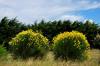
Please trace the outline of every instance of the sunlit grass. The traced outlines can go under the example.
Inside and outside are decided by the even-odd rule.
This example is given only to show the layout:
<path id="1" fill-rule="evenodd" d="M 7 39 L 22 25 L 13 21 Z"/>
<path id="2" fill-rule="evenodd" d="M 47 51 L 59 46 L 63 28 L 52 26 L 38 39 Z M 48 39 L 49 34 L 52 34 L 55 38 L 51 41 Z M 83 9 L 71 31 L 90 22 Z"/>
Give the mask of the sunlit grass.
<path id="1" fill-rule="evenodd" d="M 33 60 L 35 59 L 31 58 L 27 60 L 19 60 L 21 59 L 14 60 L 10 58 L 7 60 L 0 61 L 0 66 L 100 66 L 100 50 L 93 49 L 88 51 L 89 52 L 90 58 L 87 60 L 80 62 L 82 61 L 72 61 L 68 60 L 70 61 L 55 60 L 54 61 L 53 53 L 51 52 L 49 52 L 45 58 L 41 60 L 37 59 L 38 60 Z"/>

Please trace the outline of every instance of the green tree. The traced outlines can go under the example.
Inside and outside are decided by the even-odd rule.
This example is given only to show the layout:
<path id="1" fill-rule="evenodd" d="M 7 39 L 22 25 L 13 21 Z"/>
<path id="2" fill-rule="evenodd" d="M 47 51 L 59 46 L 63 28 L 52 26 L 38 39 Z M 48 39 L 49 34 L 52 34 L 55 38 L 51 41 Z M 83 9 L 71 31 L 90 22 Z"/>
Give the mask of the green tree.
<path id="1" fill-rule="evenodd" d="M 27 28 L 24 24 L 20 23 L 19 24 L 19 20 L 18 22 L 16 18 L 10 19 L 9 19 L 6 17 L 5 17 L 1 20 L 0 25 L 0 44 L 2 44 L 8 49 L 9 48 L 9 44 L 7 43 L 12 39 L 10 38 L 15 37 L 16 34 L 23 30 L 26 30 Z"/>

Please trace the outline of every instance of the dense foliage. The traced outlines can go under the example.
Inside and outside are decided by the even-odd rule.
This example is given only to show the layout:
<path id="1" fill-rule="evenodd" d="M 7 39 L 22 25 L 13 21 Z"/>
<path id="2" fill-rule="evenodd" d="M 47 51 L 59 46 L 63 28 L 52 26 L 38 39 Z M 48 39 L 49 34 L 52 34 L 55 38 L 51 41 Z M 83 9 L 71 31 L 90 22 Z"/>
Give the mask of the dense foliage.
<path id="1" fill-rule="evenodd" d="M 93 45 L 95 49 L 96 48 L 100 49 L 100 35 L 98 33 L 94 39 Z"/>
<path id="2" fill-rule="evenodd" d="M 38 56 L 42 57 L 47 51 L 46 51 L 48 48 L 48 39 L 41 34 L 39 33 L 34 32 L 31 30 L 26 30 L 28 31 L 23 31 L 17 34 L 15 38 L 11 38 L 13 39 L 8 43 L 11 45 L 11 50 L 14 54 L 14 56 L 22 58 L 33 57 L 38 57 Z"/>
<path id="3" fill-rule="evenodd" d="M 40 23 L 36 23 L 32 25 L 30 25 L 30 28 L 36 31 L 37 30 L 42 31 L 44 36 L 48 36 L 46 37 L 51 41 L 53 37 L 60 33 L 61 32 L 69 31 L 69 32 L 73 30 L 81 32 L 86 35 L 87 39 L 90 44 L 91 48 L 93 48 L 93 41 L 95 37 L 99 32 L 100 34 L 100 29 L 98 24 L 93 23 L 95 22 L 90 22 L 88 19 L 86 22 L 82 22 L 76 21 L 72 22 L 68 20 L 66 21 L 60 21 L 62 20 L 56 21 L 51 21 L 47 22 L 42 20 Z"/>
<path id="4" fill-rule="evenodd" d="M 91 48 L 92 48 L 94 47 L 93 42 L 93 41 L 97 34 L 100 34 L 100 26 L 97 24 L 93 22 L 90 22 L 88 19 L 86 22 L 82 22 L 76 21 L 72 22 L 68 20 L 64 21 L 58 20 L 60 21 L 47 21 L 49 22 L 42 20 L 42 21 L 37 23 L 36 21 L 35 23 L 33 22 L 35 24 L 27 25 L 23 24 L 16 19 L 17 18 L 11 19 L 7 19 L 9 18 L 5 17 L 1 19 L 0 24 L 0 44 L 2 44 L 8 49 L 9 49 L 9 45 L 8 43 L 11 39 L 12 38 L 16 36 L 16 34 L 17 34 L 23 30 L 32 29 L 34 31 L 39 31 L 43 33 L 43 35 L 47 37 L 50 41 L 50 44 L 52 39 L 52 38 L 61 32 L 69 31 L 69 32 L 73 30 L 81 32 L 86 35 L 87 38 L 90 44 Z"/>
<path id="5" fill-rule="evenodd" d="M 16 19 L 17 18 L 11 19 L 11 20 L 6 17 L 4 17 L 0 22 L 0 44 L 2 44 L 8 49 L 9 49 L 9 45 L 8 42 L 12 39 L 10 38 L 15 37 L 16 34 L 23 30 L 26 30 L 28 28 L 23 24 L 19 23 Z"/>
<path id="6" fill-rule="evenodd" d="M 85 36 L 86 35 L 84 35 L 81 33 L 74 31 L 70 32 L 66 32 L 59 34 L 55 37 L 54 36 L 53 43 L 53 51 L 55 55 L 56 58 L 71 59 L 80 59 L 86 57 L 86 50 L 89 49 L 90 46 Z"/>

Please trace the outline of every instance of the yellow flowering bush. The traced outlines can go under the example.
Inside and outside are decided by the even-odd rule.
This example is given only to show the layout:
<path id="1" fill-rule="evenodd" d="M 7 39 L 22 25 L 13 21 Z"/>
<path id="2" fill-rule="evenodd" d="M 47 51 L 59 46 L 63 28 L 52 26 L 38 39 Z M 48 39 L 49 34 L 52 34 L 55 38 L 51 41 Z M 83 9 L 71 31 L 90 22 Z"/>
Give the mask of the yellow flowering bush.
<path id="1" fill-rule="evenodd" d="M 65 60 L 70 59 L 81 59 L 85 58 L 87 54 L 86 55 L 86 50 L 90 48 L 90 46 L 85 36 L 85 35 L 82 34 L 82 33 L 75 31 L 71 31 L 73 32 L 65 32 L 60 34 L 53 38 L 53 51 L 55 55 L 56 60 L 58 58 L 67 59 Z"/>
<path id="2" fill-rule="evenodd" d="M 45 54 L 48 47 L 48 39 L 41 34 L 39 33 L 34 32 L 31 30 L 26 30 L 28 31 L 23 31 L 18 34 L 17 34 L 15 38 L 12 38 L 12 39 L 9 43 L 11 47 L 11 51 L 13 52 L 16 57 L 25 58 L 32 57 L 30 56 L 35 57 L 41 56 L 41 57 Z"/>

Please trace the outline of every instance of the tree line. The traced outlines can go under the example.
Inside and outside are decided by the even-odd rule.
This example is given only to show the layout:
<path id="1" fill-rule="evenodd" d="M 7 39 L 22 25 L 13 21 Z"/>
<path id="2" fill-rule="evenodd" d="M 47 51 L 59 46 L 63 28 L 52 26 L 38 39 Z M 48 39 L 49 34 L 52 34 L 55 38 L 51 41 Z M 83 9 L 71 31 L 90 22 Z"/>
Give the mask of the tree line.
<path id="1" fill-rule="evenodd" d="M 76 21 L 72 22 L 70 20 L 66 20 L 62 21 L 63 20 L 55 21 L 57 20 L 53 21 L 47 21 L 41 20 L 41 21 L 37 23 L 38 22 L 34 22 L 34 24 L 28 25 L 26 25 L 18 21 L 16 18 L 10 19 L 6 17 L 5 17 L 1 19 L 0 24 L 0 44 L 7 48 L 8 50 L 9 46 L 8 42 L 20 32 L 24 30 L 31 29 L 34 31 L 36 31 L 40 32 L 49 39 L 50 42 L 52 42 L 52 38 L 60 33 L 62 33 L 66 31 L 69 31 L 70 32 L 74 30 L 77 31 L 81 32 L 86 36 L 88 41 L 90 44 L 91 48 L 94 48 L 93 43 L 93 41 L 97 34 L 100 34 L 100 28 L 99 24 L 94 23 L 96 22 L 91 22 L 88 20 L 85 22 Z"/>

